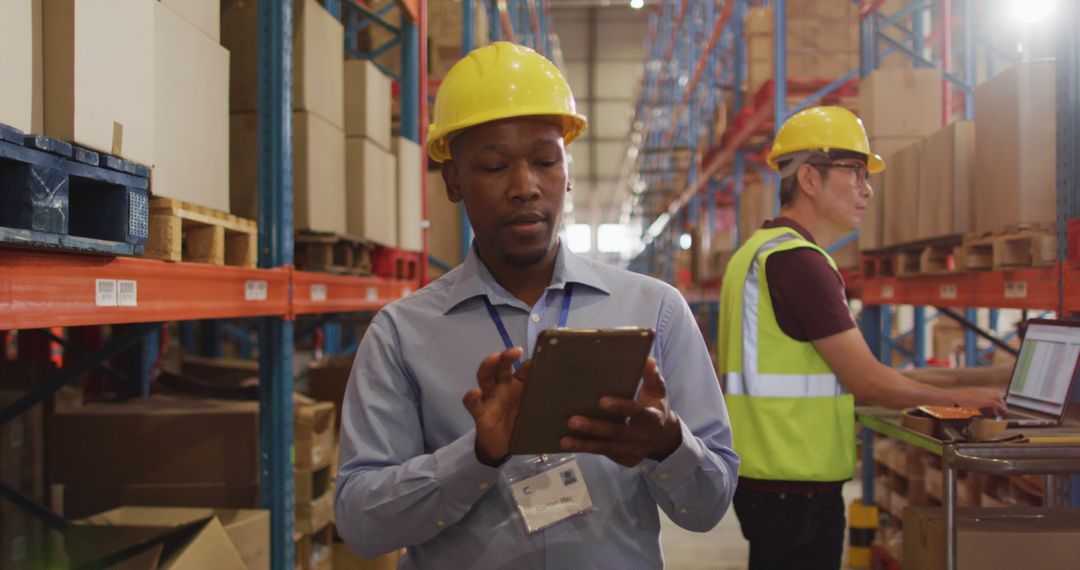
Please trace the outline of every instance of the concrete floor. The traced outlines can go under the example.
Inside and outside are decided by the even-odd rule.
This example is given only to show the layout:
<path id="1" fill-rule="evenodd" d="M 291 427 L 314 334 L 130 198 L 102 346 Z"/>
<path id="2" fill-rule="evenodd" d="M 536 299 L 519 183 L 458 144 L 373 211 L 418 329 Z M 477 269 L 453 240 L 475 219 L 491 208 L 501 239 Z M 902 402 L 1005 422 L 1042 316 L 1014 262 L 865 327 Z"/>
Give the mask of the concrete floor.
<path id="1" fill-rule="evenodd" d="M 667 570 L 746 570 L 748 557 L 749 546 L 743 537 L 733 509 L 729 509 L 728 513 L 714 529 L 706 533 L 695 533 L 681 529 L 662 515 L 662 530 L 661 539 Z M 849 504 L 851 500 L 861 497 L 861 485 L 856 479 L 844 486 L 845 504 Z"/>

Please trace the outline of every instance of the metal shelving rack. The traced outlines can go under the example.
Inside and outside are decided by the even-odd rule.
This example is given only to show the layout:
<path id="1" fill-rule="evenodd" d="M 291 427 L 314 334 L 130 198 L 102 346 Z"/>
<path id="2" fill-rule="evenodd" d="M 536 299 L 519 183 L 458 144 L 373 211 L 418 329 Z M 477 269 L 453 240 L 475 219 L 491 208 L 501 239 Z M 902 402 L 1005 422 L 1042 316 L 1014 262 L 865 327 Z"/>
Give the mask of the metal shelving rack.
<path id="1" fill-rule="evenodd" d="M 163 321 L 258 317 L 260 354 L 260 505 L 271 510 L 271 559 L 274 570 L 294 568 L 293 407 L 293 319 L 299 314 L 371 311 L 420 287 L 424 273 L 417 282 L 371 277 L 348 277 L 293 270 L 291 93 L 292 37 L 292 0 L 259 1 L 258 65 L 259 69 L 259 269 L 252 269 L 129 258 L 110 258 L 53 252 L 0 248 L 0 331 L 72 326 L 136 323 L 124 332 L 116 331 L 100 350 L 83 358 L 73 350 L 68 352 L 73 364 L 0 413 L 0 424 L 46 399 L 60 387 L 98 367 L 113 356 L 159 330 Z M 426 50 L 420 49 L 420 39 L 426 37 L 426 0 L 397 0 L 404 15 L 396 42 L 402 46 L 402 135 L 423 145 L 422 118 L 427 116 Z M 129 280 L 137 283 L 137 306 L 101 306 L 94 300 L 97 280 Z M 58 515 L 2 484 L 0 494 L 44 520 L 50 528 L 61 529 L 65 523 Z M 338 16 L 351 9 L 370 17 L 371 12 L 353 0 L 323 0 L 328 10 Z M 424 231 L 424 253 L 426 258 L 427 235 Z"/>

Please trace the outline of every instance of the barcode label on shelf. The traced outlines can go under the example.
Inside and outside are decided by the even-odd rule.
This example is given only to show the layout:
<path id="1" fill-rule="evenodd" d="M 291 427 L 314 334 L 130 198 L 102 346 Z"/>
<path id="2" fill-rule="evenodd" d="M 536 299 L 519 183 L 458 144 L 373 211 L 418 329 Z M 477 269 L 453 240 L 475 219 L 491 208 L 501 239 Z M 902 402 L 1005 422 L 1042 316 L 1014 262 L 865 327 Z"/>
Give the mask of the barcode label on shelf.
<path id="1" fill-rule="evenodd" d="M 117 306 L 133 307 L 137 307 L 137 282 L 134 280 L 117 280 Z"/>
<path id="2" fill-rule="evenodd" d="M 96 306 L 103 307 L 108 307 L 117 306 L 117 281 L 109 279 L 95 279 L 95 291 L 96 295 L 95 302 Z"/>
<path id="3" fill-rule="evenodd" d="M 893 298 L 895 294 L 893 285 L 883 285 L 881 293 L 883 298 L 889 299 Z"/>
<path id="4" fill-rule="evenodd" d="M 267 281 L 263 280 L 249 280 L 245 282 L 245 288 L 244 295 L 245 301 L 263 301 L 267 300 L 267 290 L 268 288 Z"/>
<path id="5" fill-rule="evenodd" d="M 376 287 L 368 287 L 366 291 L 366 299 L 369 301 L 376 301 L 378 298 L 378 291 Z"/>
<path id="6" fill-rule="evenodd" d="M 1026 299 L 1028 296 L 1028 285 L 1026 281 L 1006 281 L 1004 295 L 1006 299 Z"/>
<path id="7" fill-rule="evenodd" d="M 957 288 L 955 284 L 942 284 L 939 289 L 939 298 L 943 300 L 955 300 L 957 297 Z"/>
<path id="8" fill-rule="evenodd" d="M 310 300 L 316 302 L 322 302 L 327 300 L 327 286 L 324 284 L 312 284 L 310 290 Z"/>

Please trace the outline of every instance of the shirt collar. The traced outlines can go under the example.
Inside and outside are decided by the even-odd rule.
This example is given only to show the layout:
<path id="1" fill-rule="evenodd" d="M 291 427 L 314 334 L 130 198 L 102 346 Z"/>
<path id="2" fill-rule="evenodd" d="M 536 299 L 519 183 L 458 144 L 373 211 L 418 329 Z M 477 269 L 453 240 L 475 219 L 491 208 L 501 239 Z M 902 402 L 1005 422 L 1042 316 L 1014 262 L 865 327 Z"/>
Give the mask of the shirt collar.
<path id="1" fill-rule="evenodd" d="M 496 282 L 488 269 L 479 258 L 474 244 L 469 249 L 467 256 L 461 267 L 459 278 L 450 291 L 444 307 L 444 314 L 467 300 L 485 295 L 493 305 L 521 303 Z M 573 254 L 561 239 L 549 288 L 563 290 L 568 282 L 583 285 L 609 295 L 611 291 L 594 267 L 585 259 L 574 253 Z"/>

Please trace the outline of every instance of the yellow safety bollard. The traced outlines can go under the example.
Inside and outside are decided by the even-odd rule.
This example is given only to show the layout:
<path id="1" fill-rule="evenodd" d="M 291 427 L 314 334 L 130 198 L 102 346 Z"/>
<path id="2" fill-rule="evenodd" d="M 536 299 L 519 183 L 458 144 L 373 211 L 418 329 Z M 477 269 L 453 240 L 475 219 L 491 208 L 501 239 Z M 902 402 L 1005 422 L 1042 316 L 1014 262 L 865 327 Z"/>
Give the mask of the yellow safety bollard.
<path id="1" fill-rule="evenodd" d="M 874 505 L 865 505 L 859 500 L 853 500 L 849 506 L 848 516 L 849 526 L 849 543 L 847 559 L 847 565 L 852 568 L 865 569 L 871 568 L 871 545 L 874 539 L 875 532 L 878 527 L 878 508 Z"/>

